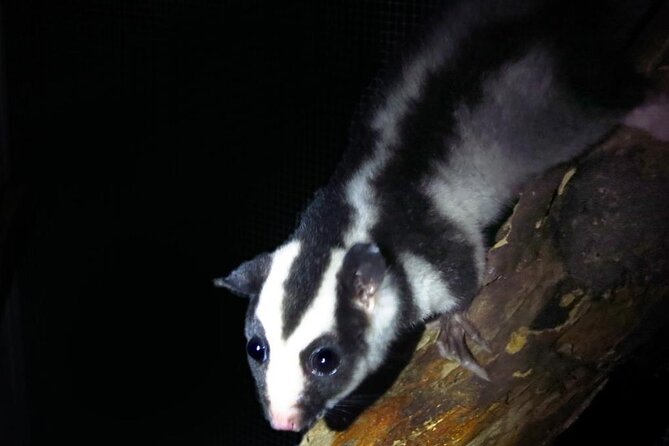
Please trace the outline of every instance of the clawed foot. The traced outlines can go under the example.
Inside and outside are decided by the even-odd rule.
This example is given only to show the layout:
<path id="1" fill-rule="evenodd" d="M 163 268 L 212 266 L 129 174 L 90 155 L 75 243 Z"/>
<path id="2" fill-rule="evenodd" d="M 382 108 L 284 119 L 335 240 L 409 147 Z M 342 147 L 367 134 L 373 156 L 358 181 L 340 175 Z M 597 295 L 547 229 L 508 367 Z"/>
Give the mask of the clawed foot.
<path id="1" fill-rule="evenodd" d="M 449 358 L 455 360 L 467 369 L 486 381 L 490 381 L 488 374 L 484 368 L 482 368 L 472 354 L 466 343 L 466 335 L 475 343 L 481 347 L 487 352 L 491 351 L 489 344 L 483 339 L 478 331 L 463 313 L 444 314 L 440 320 L 440 324 L 441 328 L 437 343 L 440 353 L 444 358 Z"/>

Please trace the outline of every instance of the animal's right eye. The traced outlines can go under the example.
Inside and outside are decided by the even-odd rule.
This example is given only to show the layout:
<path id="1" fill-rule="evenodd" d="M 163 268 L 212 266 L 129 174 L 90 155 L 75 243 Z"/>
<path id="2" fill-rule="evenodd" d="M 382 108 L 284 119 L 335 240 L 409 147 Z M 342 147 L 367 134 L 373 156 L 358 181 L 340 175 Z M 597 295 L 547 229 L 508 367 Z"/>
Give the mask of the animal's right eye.
<path id="1" fill-rule="evenodd" d="M 254 336 L 248 341 L 247 346 L 247 352 L 250 357 L 256 361 L 260 363 L 264 363 L 268 359 L 269 353 L 269 348 L 265 340 L 258 336 Z"/>
<path id="2" fill-rule="evenodd" d="M 311 353 L 310 360 L 310 365 L 312 373 L 319 376 L 331 375 L 335 373 L 340 363 L 340 358 L 337 352 L 332 348 L 324 347 L 322 348 L 318 348 Z"/>

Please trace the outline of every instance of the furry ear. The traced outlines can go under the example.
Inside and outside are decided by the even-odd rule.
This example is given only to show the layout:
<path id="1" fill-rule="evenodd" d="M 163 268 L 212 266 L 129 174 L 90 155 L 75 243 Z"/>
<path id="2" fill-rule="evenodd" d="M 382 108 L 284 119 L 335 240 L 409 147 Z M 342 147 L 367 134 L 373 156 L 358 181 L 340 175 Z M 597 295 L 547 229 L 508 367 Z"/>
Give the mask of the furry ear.
<path id="1" fill-rule="evenodd" d="M 378 247 L 374 244 L 368 243 L 359 243 L 352 246 L 345 256 L 342 269 L 342 273 L 346 275 L 343 279 L 349 284 L 349 288 L 352 292 L 355 303 L 362 307 L 366 312 L 371 313 L 373 311 L 376 300 L 376 294 L 382 283 L 385 275 L 386 267 L 386 262 Z"/>
<path id="2" fill-rule="evenodd" d="M 251 260 L 243 263 L 229 274 L 228 276 L 214 279 L 213 282 L 214 286 L 226 289 L 239 296 L 246 297 L 252 297 L 259 294 L 263 284 L 267 277 L 271 263 L 271 254 L 263 253 Z"/>

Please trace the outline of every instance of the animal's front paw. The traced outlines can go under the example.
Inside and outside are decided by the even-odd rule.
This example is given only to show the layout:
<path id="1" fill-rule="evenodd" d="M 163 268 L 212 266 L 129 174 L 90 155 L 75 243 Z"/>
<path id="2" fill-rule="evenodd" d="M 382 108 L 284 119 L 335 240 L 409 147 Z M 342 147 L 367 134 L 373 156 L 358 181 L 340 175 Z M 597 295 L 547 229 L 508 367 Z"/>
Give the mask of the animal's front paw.
<path id="1" fill-rule="evenodd" d="M 464 367 L 486 381 L 490 381 L 488 373 L 478 362 L 474 357 L 466 343 L 466 335 L 475 343 L 487 351 L 491 351 L 490 347 L 486 340 L 482 338 L 475 326 L 471 323 L 464 313 L 459 313 L 445 314 L 440 317 L 440 332 L 437 343 L 440 353 L 442 357 L 452 359 L 456 361 Z"/>

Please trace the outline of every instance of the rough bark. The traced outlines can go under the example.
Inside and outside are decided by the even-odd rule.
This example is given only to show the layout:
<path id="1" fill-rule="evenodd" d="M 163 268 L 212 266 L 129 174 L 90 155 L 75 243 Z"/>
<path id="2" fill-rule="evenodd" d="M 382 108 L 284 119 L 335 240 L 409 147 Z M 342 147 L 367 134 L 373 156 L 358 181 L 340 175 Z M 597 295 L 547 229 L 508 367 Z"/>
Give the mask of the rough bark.
<path id="1" fill-rule="evenodd" d="M 622 127 L 601 145 L 571 165 L 556 168 L 527 186 L 508 221 L 500 229 L 494 247 L 489 251 L 485 285 L 469 310 L 469 316 L 492 346 L 492 354 L 473 347 L 474 354 L 491 375 L 491 382 L 485 382 L 439 355 L 435 344 L 438 327 L 427 327 L 409 363 L 389 390 L 343 431 L 334 432 L 321 421 L 303 437 L 302 445 L 547 445 L 577 417 L 607 381 L 608 374 L 643 343 L 651 342 L 657 328 L 669 324 L 669 263 L 667 254 L 669 246 L 669 145 L 654 140 L 642 131 Z"/>

